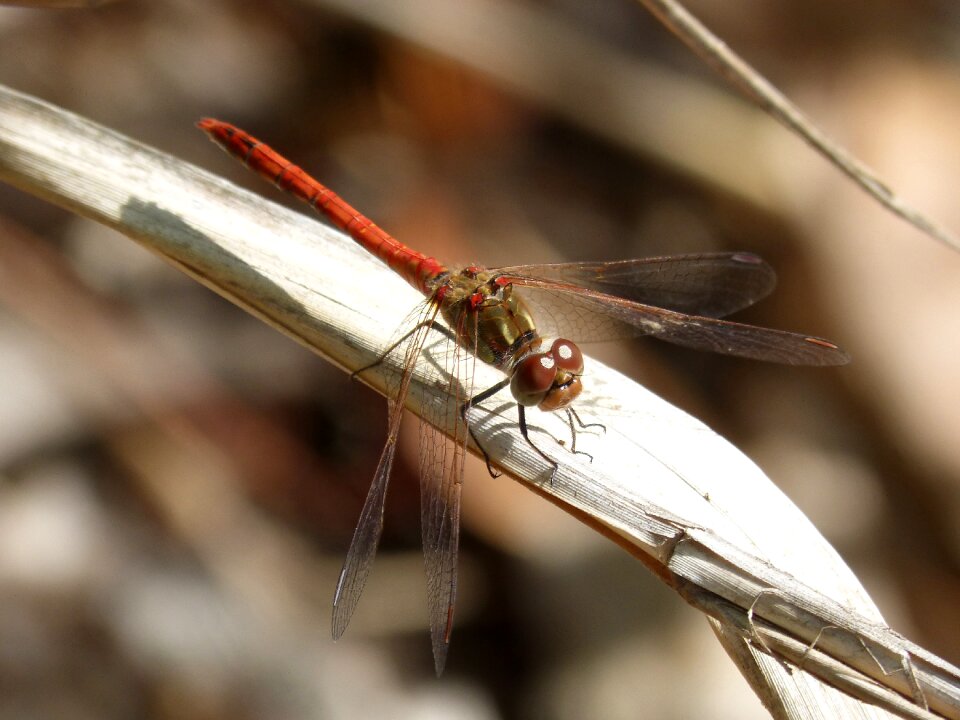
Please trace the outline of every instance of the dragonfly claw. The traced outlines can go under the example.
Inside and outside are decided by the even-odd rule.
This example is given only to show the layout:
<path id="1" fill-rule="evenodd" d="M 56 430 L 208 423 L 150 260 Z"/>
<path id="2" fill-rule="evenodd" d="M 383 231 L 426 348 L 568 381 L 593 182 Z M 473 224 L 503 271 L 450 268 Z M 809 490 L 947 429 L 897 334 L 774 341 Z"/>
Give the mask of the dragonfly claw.
<path id="1" fill-rule="evenodd" d="M 583 455 L 589 458 L 589 463 L 590 461 L 591 465 L 594 459 L 593 455 L 584 451 L 577 450 L 573 453 L 579 455 Z"/>

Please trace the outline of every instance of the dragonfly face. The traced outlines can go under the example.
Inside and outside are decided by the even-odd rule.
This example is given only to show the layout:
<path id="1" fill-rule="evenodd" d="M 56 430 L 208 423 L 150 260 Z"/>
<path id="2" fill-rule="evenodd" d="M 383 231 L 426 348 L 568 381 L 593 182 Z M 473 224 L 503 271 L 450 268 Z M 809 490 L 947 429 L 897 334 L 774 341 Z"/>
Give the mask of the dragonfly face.
<path id="1" fill-rule="evenodd" d="M 519 404 L 525 406 L 535 406 L 544 411 L 553 411 L 568 407 L 579 395 L 582 389 L 581 377 L 583 370 L 583 357 L 581 351 L 573 342 L 563 339 L 556 339 L 546 352 L 537 352 L 543 341 L 538 338 L 527 347 L 537 345 L 529 351 L 522 354 L 511 370 L 511 391 Z"/>

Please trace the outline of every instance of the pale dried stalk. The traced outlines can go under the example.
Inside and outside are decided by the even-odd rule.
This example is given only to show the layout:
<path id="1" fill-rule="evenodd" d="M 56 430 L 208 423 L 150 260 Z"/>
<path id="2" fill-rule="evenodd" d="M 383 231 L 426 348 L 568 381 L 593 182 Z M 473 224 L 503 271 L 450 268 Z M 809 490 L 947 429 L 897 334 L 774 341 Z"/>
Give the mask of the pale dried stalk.
<path id="1" fill-rule="evenodd" d="M 550 448 L 561 464 L 553 485 L 544 484 L 549 468 L 523 441 L 510 414 L 498 414 L 495 400 L 472 414 L 476 434 L 503 468 L 517 479 L 626 546 L 690 602 L 710 616 L 727 649 L 776 717 L 882 717 L 884 713 L 826 686 L 836 686 L 906 717 L 960 716 L 959 671 L 889 630 L 855 578 L 809 522 L 744 455 L 709 429 L 622 376 L 590 360 L 581 414 L 606 424 L 605 436 L 581 436 L 582 447 L 596 457 L 592 465 L 558 447 Z M 262 319 L 347 370 L 370 363 L 417 297 L 398 277 L 339 233 L 237 188 L 192 166 L 24 95 L 0 88 L 0 178 L 123 232 Z M 425 370 L 407 404 L 416 413 L 422 403 L 445 400 Z M 538 414 L 535 423 L 561 437 L 565 429 L 560 418 Z M 498 371 L 478 366 L 478 387 L 499 379 Z M 808 672 L 788 672 L 785 661 L 802 667 Z M 211 162 L 222 161 L 211 147 Z M 368 381 L 383 385 L 376 374 Z"/>

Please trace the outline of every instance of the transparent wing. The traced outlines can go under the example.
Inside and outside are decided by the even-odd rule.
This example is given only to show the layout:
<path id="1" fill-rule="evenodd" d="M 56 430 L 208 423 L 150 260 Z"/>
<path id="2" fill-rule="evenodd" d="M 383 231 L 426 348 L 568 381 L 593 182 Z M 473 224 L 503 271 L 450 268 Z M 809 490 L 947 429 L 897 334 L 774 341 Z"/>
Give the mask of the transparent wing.
<path id="1" fill-rule="evenodd" d="M 834 344 L 822 338 L 683 313 L 613 296 L 600 292 L 560 282 L 531 277 L 507 276 L 510 281 L 522 290 L 522 295 L 537 321 L 538 330 L 547 335 L 555 335 L 582 342 L 607 340 L 642 335 L 650 335 L 662 340 L 694 349 L 793 365 L 839 365 L 849 362 L 849 356 Z"/>
<path id="2" fill-rule="evenodd" d="M 334 640 L 339 639 L 348 625 L 364 588 L 375 556 L 383 528 L 385 499 L 390 477 L 405 400 L 416 363 L 438 309 L 428 303 L 422 322 L 417 324 L 407 343 L 401 373 L 388 382 L 388 435 L 338 580 L 333 601 L 332 622 L 332 633 Z"/>
<path id="3" fill-rule="evenodd" d="M 429 620 L 436 673 L 440 675 L 445 665 L 451 635 L 456 597 L 461 494 L 468 429 L 459 416 L 459 409 L 472 395 L 475 348 L 465 348 L 449 339 L 428 350 L 438 367 L 442 367 L 448 389 L 447 397 L 439 402 L 423 403 L 426 410 L 425 421 L 421 425 L 420 459 L 421 495 L 421 526 L 427 579 Z M 439 429 L 455 428 L 453 440 Z"/>
<path id="4" fill-rule="evenodd" d="M 639 303 L 702 316 L 722 317 L 747 307 L 768 295 L 775 287 L 776 277 L 772 268 L 758 256 L 743 251 L 658 257 L 608 262 L 580 262 L 532 265 L 500 268 L 495 271 L 505 275 L 554 280 L 567 285 L 584 287 Z"/>

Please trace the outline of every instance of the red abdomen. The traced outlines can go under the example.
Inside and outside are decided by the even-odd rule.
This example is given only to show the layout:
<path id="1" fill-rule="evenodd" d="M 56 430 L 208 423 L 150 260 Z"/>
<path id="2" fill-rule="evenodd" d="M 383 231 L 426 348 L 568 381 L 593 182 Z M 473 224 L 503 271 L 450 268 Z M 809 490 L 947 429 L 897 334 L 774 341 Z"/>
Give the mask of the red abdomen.
<path id="1" fill-rule="evenodd" d="M 244 131 L 227 123 L 207 118 L 196 123 L 215 142 L 266 179 L 312 206 L 338 228 L 344 231 L 359 244 L 380 259 L 422 293 L 429 295 L 431 291 L 430 281 L 447 270 L 439 261 L 409 248 L 381 229 L 328 188 L 313 178 L 302 169 Z"/>

